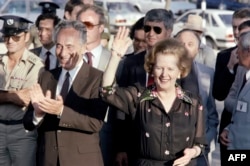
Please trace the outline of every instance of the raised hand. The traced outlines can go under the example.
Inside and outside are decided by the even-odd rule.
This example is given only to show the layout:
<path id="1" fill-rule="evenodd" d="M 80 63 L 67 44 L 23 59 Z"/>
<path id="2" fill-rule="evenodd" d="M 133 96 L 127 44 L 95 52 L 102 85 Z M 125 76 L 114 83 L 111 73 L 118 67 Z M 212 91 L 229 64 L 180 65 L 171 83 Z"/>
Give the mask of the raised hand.
<path id="1" fill-rule="evenodd" d="M 124 56 L 128 48 L 132 43 L 132 41 L 129 37 L 128 34 L 129 36 L 129 29 L 125 27 L 119 27 L 117 34 L 115 36 L 112 46 L 111 51 L 115 52 L 118 56 Z"/>

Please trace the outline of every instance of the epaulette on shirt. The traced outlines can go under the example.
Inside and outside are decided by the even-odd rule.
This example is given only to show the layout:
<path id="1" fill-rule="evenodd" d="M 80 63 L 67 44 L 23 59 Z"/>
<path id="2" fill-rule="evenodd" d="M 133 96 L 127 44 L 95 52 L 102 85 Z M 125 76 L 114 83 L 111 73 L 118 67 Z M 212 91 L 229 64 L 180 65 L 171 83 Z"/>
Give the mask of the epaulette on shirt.
<path id="1" fill-rule="evenodd" d="M 36 64 L 36 63 L 39 59 L 39 58 L 35 56 L 29 55 L 27 59 L 28 61 L 34 64 Z"/>

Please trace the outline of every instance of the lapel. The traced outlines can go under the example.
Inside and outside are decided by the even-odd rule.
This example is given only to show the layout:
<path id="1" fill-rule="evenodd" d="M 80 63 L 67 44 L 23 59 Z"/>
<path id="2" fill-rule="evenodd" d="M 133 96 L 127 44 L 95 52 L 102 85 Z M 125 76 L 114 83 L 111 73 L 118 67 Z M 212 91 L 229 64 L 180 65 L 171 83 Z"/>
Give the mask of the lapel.
<path id="1" fill-rule="evenodd" d="M 39 47 L 35 48 L 30 50 L 30 51 L 35 54 L 35 55 L 39 57 L 42 49 L 42 47 Z"/>
<path id="2" fill-rule="evenodd" d="M 238 92 L 238 98 L 241 98 L 247 94 L 250 89 L 250 79 L 248 79 L 245 85 L 240 92 L 240 89 L 243 83 L 243 80 L 245 76 L 245 73 L 248 71 L 244 68 L 239 68 L 239 72 L 237 70 L 237 74 L 240 72 L 240 76 L 238 80 L 236 81 L 239 81 L 240 85 L 239 83 Z M 240 70 L 241 69 L 243 70 Z"/>
<path id="3" fill-rule="evenodd" d="M 144 68 L 145 57 L 146 51 L 144 51 L 136 55 L 133 55 L 138 57 L 134 59 L 136 60 L 135 72 L 135 76 L 137 77 L 137 81 L 143 86 L 146 86 L 146 80 L 147 74 Z"/>
<path id="4" fill-rule="evenodd" d="M 194 69 L 197 76 L 199 92 L 199 94 L 201 97 L 203 101 L 203 104 L 205 104 L 207 100 L 209 92 L 210 85 L 211 81 L 210 79 L 210 75 L 206 69 L 206 67 L 199 63 L 195 62 L 194 63 Z"/>
<path id="5" fill-rule="evenodd" d="M 106 49 L 107 48 L 102 47 L 102 50 L 98 66 L 97 68 L 102 71 L 104 71 L 106 68 L 108 64 L 111 54 L 111 52 Z"/>
<path id="6" fill-rule="evenodd" d="M 80 93 L 84 88 L 86 85 L 87 81 L 86 81 L 89 76 L 89 73 L 90 67 L 85 63 L 84 62 L 80 69 L 76 76 L 76 77 L 70 88 L 68 95 L 66 97 L 65 102 L 71 101 L 74 99 L 71 99 L 72 93 Z M 55 98 L 56 94 L 56 92 L 58 81 L 62 70 L 61 66 L 60 68 L 56 68 L 56 69 L 51 71 L 52 75 L 49 76 L 49 78 L 45 78 L 46 80 L 44 81 L 48 82 L 43 89 L 48 90 L 46 89 L 51 90 L 52 94 L 52 97 Z"/>
<path id="7" fill-rule="evenodd" d="M 55 100 L 56 96 L 56 92 L 58 81 L 62 70 L 61 66 L 60 68 L 56 68 L 56 69 L 51 71 L 52 75 L 50 75 L 50 81 L 48 81 L 47 88 L 44 89 L 50 89 L 50 90 L 52 94 L 52 96 Z"/>
<path id="8" fill-rule="evenodd" d="M 239 97 L 242 97 L 246 95 L 250 89 L 250 84 L 249 79 L 248 79 L 245 85 L 242 89 L 239 95 Z M 243 82 L 242 81 L 242 83 L 243 83 Z M 241 94 L 241 92 L 242 92 L 242 93 Z"/>
<path id="9" fill-rule="evenodd" d="M 87 80 L 89 76 L 90 66 L 88 64 L 84 63 L 83 63 L 73 82 L 71 87 L 67 96 L 66 95 L 65 103 L 72 103 L 74 99 L 73 99 L 72 95 L 76 93 L 78 94 L 84 89 L 87 83 L 87 81 L 85 80 Z"/>

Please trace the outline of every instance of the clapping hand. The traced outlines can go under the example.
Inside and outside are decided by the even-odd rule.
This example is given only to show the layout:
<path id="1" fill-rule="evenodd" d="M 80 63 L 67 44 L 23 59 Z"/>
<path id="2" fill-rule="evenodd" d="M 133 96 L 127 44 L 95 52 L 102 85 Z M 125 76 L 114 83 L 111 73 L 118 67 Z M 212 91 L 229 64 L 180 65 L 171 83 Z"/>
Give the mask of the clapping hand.
<path id="1" fill-rule="evenodd" d="M 43 116 L 45 114 L 39 107 L 39 102 L 43 100 L 44 100 L 45 97 L 41 88 L 39 84 L 36 84 L 32 86 L 30 92 L 31 102 L 33 106 L 36 116 Z"/>
<path id="2" fill-rule="evenodd" d="M 56 99 L 52 99 L 50 90 L 49 92 L 48 90 L 45 95 L 43 93 L 41 88 L 39 84 L 35 84 L 37 85 L 32 86 L 30 93 L 31 97 L 31 102 L 34 108 L 37 117 L 38 116 L 42 116 L 46 113 L 56 115 L 60 115 L 62 111 L 63 107 L 63 100 L 61 96 L 59 94 Z"/>

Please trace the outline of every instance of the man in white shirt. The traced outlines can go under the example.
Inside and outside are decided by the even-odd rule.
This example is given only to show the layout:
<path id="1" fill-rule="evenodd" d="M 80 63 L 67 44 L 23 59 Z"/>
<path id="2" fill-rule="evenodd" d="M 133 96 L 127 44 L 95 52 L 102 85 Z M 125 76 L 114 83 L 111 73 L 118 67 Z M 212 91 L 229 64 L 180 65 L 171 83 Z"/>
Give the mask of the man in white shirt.
<path id="1" fill-rule="evenodd" d="M 92 56 L 92 66 L 99 69 L 100 70 L 104 71 L 108 63 L 111 54 L 110 51 L 105 48 L 101 45 L 101 37 L 104 30 L 106 21 L 103 9 L 97 6 L 93 5 L 85 5 L 82 9 L 78 14 L 77 16 L 77 20 L 78 20 L 85 24 L 85 25 L 87 29 L 87 47 L 86 52 L 91 52 Z M 88 58 L 86 54 L 85 54 L 83 58 L 86 62 L 88 62 Z"/>
<path id="2" fill-rule="evenodd" d="M 82 22 L 86 26 L 87 30 L 87 45 L 86 54 L 84 54 L 83 59 L 90 64 L 90 61 L 93 67 L 103 71 L 105 70 L 110 58 L 111 54 L 111 52 L 101 45 L 102 34 L 104 31 L 106 21 L 105 18 L 104 10 L 101 8 L 97 6 L 93 5 L 88 5 L 86 4 L 78 14 L 77 19 Z M 114 111 L 108 111 L 105 118 L 105 122 L 102 129 L 100 134 L 101 140 L 101 147 L 103 155 L 104 161 L 104 166 L 108 166 L 112 165 L 112 148 L 113 150 L 112 132 L 113 128 L 112 123 L 115 117 L 115 115 Z"/>
<path id="3" fill-rule="evenodd" d="M 38 165 L 63 166 L 73 165 L 90 166 L 103 166 L 103 162 L 99 142 L 99 132 L 102 127 L 104 117 L 107 109 L 106 105 L 99 98 L 99 88 L 101 84 L 102 72 L 86 64 L 82 59 L 82 54 L 85 50 L 86 46 L 86 28 L 80 21 L 62 21 L 57 27 L 55 31 L 56 54 L 61 67 L 43 73 L 39 80 L 39 83 L 32 87 L 31 94 L 31 104 L 23 119 L 24 126 L 28 130 L 33 130 L 37 128 L 39 133 L 38 146 Z"/>
<path id="4" fill-rule="evenodd" d="M 53 31 L 55 27 L 60 21 L 60 19 L 55 15 L 50 13 L 47 13 L 39 15 L 36 21 L 36 25 L 38 29 L 38 33 L 41 44 L 42 42 L 42 47 L 35 48 L 31 50 L 29 50 L 38 56 L 44 61 L 46 70 L 50 70 L 55 68 L 58 66 L 58 62 L 55 53 L 55 45 L 52 39 L 53 35 Z"/>

